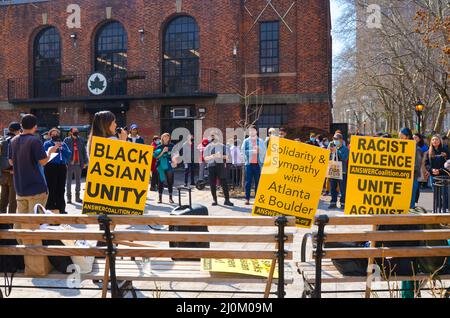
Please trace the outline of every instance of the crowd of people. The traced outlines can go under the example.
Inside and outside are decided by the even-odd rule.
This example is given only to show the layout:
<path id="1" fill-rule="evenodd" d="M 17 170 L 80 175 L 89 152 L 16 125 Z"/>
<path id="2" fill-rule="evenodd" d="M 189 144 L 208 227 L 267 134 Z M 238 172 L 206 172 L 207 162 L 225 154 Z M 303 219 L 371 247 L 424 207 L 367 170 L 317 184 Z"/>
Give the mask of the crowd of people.
<path id="1" fill-rule="evenodd" d="M 89 151 L 93 136 L 141 144 L 146 144 L 140 135 L 136 124 L 131 125 L 129 129 L 117 127 L 116 119 L 113 113 L 106 111 L 95 113 L 88 141 L 81 138 L 77 128 L 70 129 L 67 137 L 63 140 L 60 129 L 54 128 L 47 132 L 44 144 L 37 136 L 37 119 L 34 115 L 28 114 L 22 117 L 21 123 L 14 122 L 9 125 L 8 135 L 1 143 L 1 190 L 0 213 L 30 213 L 34 205 L 39 203 L 55 213 L 66 214 L 66 204 L 72 204 L 72 183 L 75 178 L 75 203 L 82 203 L 81 192 L 81 180 L 82 172 L 89 164 Z M 184 186 L 194 186 L 200 183 L 209 184 L 212 198 L 212 206 L 218 205 L 217 189 L 220 184 L 224 197 L 224 206 L 234 206 L 230 199 L 229 183 L 240 184 L 244 175 L 245 204 L 250 205 L 252 188 L 257 192 L 261 172 L 270 136 L 288 138 L 287 130 L 283 128 L 270 128 L 266 140 L 259 137 L 257 127 L 252 125 L 248 128 L 246 138 L 242 141 L 236 136 L 222 143 L 219 131 L 212 130 L 199 144 L 195 143 L 195 136 L 191 135 L 184 141 L 180 150 L 176 150 L 170 134 L 155 135 L 150 143 L 154 149 L 151 171 L 150 189 L 158 193 L 158 203 L 163 203 L 163 189 L 167 188 L 170 204 L 174 204 L 173 195 L 175 176 L 175 170 L 180 164 L 184 164 Z M 428 187 L 436 177 L 450 176 L 450 153 L 448 147 L 448 139 L 435 134 L 429 141 L 423 135 L 415 134 L 408 128 L 402 128 L 399 133 L 399 139 L 414 139 L 417 144 L 413 194 L 411 202 L 411 208 L 419 201 L 420 187 Z M 334 209 L 339 208 L 344 210 L 345 204 L 347 171 L 351 139 L 345 140 L 342 131 L 336 131 L 332 138 L 311 133 L 305 143 L 314 146 L 330 150 L 330 160 L 342 161 L 343 179 L 327 179 L 324 185 L 324 195 L 331 195 L 329 208 Z M 393 138 L 388 134 L 379 134 L 374 137 Z M 301 142 L 299 138 L 291 138 L 296 141 Z"/>

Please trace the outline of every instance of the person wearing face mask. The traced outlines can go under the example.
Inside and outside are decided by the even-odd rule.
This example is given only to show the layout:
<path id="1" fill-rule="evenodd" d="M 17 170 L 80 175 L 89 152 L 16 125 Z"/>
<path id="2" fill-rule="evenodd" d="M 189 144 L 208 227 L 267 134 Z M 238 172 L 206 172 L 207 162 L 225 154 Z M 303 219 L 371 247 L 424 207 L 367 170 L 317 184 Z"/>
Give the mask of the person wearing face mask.
<path id="1" fill-rule="evenodd" d="M 256 194 L 258 187 L 262 166 L 263 165 L 266 151 L 266 146 L 262 139 L 259 138 L 257 134 L 257 130 L 255 126 L 250 126 L 248 130 L 249 137 L 245 139 L 241 147 L 241 151 L 243 155 L 245 163 L 245 184 L 246 200 L 245 204 L 248 205 L 250 204 L 250 196 L 251 188 L 253 180 L 255 185 L 255 194 Z"/>
<path id="2" fill-rule="evenodd" d="M 331 152 L 330 156 L 330 160 L 337 160 L 342 162 L 343 174 L 343 180 L 331 179 L 330 180 L 331 200 L 330 204 L 329 209 L 333 209 L 337 208 L 338 186 L 339 184 L 340 194 L 340 208 L 345 209 L 346 184 L 347 176 L 347 170 L 349 154 L 349 149 L 344 145 L 343 138 L 342 134 L 335 134 L 333 138 L 333 142 L 329 145 L 329 149 Z"/>
<path id="3" fill-rule="evenodd" d="M 330 143 L 328 139 L 329 138 L 324 138 L 322 142 L 321 148 L 328 149 L 328 147 Z"/>
<path id="4" fill-rule="evenodd" d="M 57 155 L 45 166 L 44 171 L 49 192 L 48 201 L 47 199 L 46 209 L 62 214 L 66 214 L 65 207 L 66 207 L 66 203 L 64 199 L 64 195 L 66 186 L 67 170 L 67 165 L 69 164 L 72 154 L 71 150 L 68 147 L 61 139 L 60 132 L 57 128 L 54 128 L 49 131 L 50 140 L 44 143 L 44 150 L 46 151 L 50 148 L 56 146 L 58 147 Z"/>
<path id="5" fill-rule="evenodd" d="M 88 163 L 87 149 L 85 140 L 79 136 L 79 132 L 77 128 L 74 127 L 70 129 L 68 137 L 64 139 L 64 142 L 67 146 L 71 152 L 71 157 L 68 164 L 67 169 L 66 189 L 67 201 L 68 205 L 72 203 L 72 195 L 71 188 L 73 175 L 75 178 L 75 202 L 80 203 L 82 202 L 80 195 L 81 187 L 81 180 L 82 170 L 86 168 Z"/>
<path id="6" fill-rule="evenodd" d="M 318 147 L 320 147 L 320 146 L 316 139 L 316 135 L 315 133 L 311 133 L 310 136 L 309 140 L 305 143 L 311 145 Z"/>

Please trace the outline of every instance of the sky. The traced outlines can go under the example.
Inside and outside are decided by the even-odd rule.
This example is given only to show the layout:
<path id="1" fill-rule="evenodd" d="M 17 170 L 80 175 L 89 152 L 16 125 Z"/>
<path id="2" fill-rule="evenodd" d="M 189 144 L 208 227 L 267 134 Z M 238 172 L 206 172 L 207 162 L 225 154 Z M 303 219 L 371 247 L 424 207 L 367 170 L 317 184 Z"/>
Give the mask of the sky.
<path id="1" fill-rule="evenodd" d="M 342 8 L 338 5 L 338 0 L 331 0 L 331 6 L 332 26 L 334 30 L 334 28 L 337 20 L 343 12 Z M 344 47 L 343 43 L 337 39 L 337 36 L 336 36 L 333 31 L 332 36 L 333 34 L 333 55 L 334 57 L 340 53 Z"/>

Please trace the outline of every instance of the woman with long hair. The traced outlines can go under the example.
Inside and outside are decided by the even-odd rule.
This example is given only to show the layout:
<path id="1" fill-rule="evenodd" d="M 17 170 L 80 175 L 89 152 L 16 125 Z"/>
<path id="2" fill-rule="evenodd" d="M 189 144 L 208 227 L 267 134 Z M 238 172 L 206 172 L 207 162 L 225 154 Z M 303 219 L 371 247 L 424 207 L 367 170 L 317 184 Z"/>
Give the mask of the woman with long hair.
<path id="1" fill-rule="evenodd" d="M 176 166 L 176 162 L 172 160 L 172 150 L 174 146 L 171 142 L 171 135 L 168 133 L 164 133 L 161 137 L 161 142 L 159 146 L 155 149 L 154 154 L 154 158 L 156 158 L 156 162 L 157 170 L 159 178 L 158 183 L 158 188 L 159 198 L 158 203 L 162 203 L 162 197 L 164 188 L 164 184 L 167 183 L 169 194 L 169 201 L 172 205 L 174 203 L 172 195 L 173 194 L 174 174 L 173 170 Z"/>
<path id="2" fill-rule="evenodd" d="M 123 128 L 120 133 L 121 134 L 116 135 L 116 131 L 117 125 L 115 116 L 112 112 L 108 111 L 102 111 L 95 113 L 89 136 L 88 145 L 87 149 L 90 154 L 90 150 L 92 143 L 92 137 L 100 137 L 118 140 L 126 141 L 128 136 L 127 132 Z"/>
<path id="3" fill-rule="evenodd" d="M 432 177 L 443 176 L 448 175 L 444 171 L 444 166 L 446 161 L 450 158 L 450 154 L 448 148 L 444 144 L 442 138 L 438 135 L 434 135 L 431 140 L 430 146 L 428 151 L 425 156 L 425 165 L 426 169 Z"/>

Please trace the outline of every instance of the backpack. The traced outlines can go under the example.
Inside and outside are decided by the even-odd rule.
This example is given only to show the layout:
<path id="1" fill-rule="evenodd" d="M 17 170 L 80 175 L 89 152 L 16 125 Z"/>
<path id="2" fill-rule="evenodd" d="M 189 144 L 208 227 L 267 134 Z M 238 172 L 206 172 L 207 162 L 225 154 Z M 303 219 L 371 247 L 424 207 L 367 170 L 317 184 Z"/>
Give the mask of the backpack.
<path id="1" fill-rule="evenodd" d="M 25 269 L 24 256 L 12 255 L 0 255 L 0 273 L 3 273 L 5 281 L 5 295 L 8 296 L 10 295 L 12 288 L 12 283 L 14 276 L 18 271 L 22 271 Z M 2 239 L 0 242 L 0 246 L 8 246 L 19 245 L 16 240 L 6 239 Z M 0 230 L 5 230 L 12 229 L 12 225 L 8 224 L 0 224 Z M 3 295 L 0 289 L 0 298 L 3 298 Z"/>
<path id="2" fill-rule="evenodd" d="M 8 156 L 9 145 L 12 138 L 10 137 L 9 137 L 1 141 L 0 142 L 0 170 L 6 170 L 12 167 L 11 166 L 9 163 Z"/>

